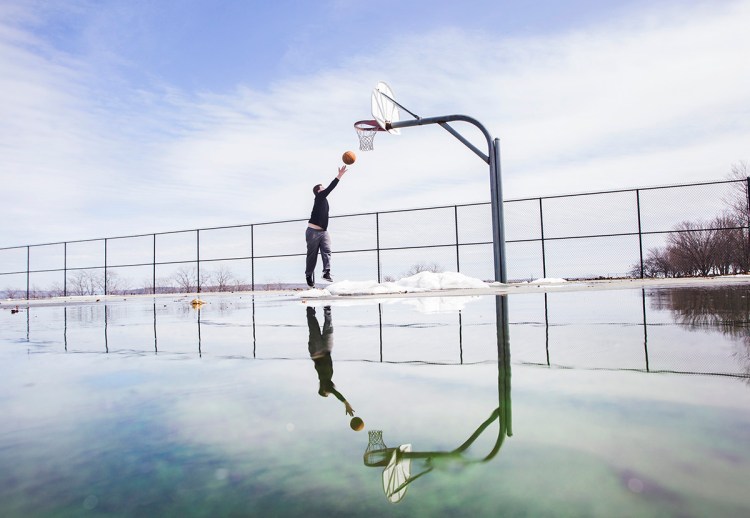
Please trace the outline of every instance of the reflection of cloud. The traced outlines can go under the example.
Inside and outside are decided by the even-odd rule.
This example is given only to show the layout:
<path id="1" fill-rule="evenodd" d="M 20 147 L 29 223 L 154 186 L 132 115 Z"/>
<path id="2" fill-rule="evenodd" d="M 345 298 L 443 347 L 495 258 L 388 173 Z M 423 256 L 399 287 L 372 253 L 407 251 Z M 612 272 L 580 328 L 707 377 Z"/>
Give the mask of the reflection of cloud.
<path id="1" fill-rule="evenodd" d="M 457 296 L 455 297 L 422 297 L 410 299 L 403 299 L 402 302 L 412 306 L 420 313 L 428 314 L 433 313 L 455 312 L 464 310 L 469 303 L 478 301 L 482 297 L 474 296 Z"/>
<path id="2" fill-rule="evenodd" d="M 318 307 L 327 305 L 343 307 L 352 306 L 370 306 L 379 304 L 386 305 L 395 305 L 402 304 L 410 306 L 418 312 L 423 314 L 440 313 L 449 313 L 464 310 L 469 303 L 477 301 L 482 298 L 478 296 L 419 296 L 413 297 L 364 298 L 360 299 L 353 298 L 316 300 L 316 298 L 304 299 L 303 304 L 310 306 Z"/>

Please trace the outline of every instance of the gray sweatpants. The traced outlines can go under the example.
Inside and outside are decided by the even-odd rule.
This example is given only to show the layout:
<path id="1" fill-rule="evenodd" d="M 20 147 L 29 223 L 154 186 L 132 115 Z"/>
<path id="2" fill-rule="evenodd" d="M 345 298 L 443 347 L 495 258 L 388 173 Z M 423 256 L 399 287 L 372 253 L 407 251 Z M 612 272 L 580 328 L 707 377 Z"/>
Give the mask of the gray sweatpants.
<path id="1" fill-rule="evenodd" d="M 330 270 L 331 250 L 331 242 L 330 237 L 327 231 L 315 229 L 308 227 L 306 230 L 307 254 L 305 275 L 313 275 L 317 262 L 318 251 L 321 256 L 324 270 Z"/>

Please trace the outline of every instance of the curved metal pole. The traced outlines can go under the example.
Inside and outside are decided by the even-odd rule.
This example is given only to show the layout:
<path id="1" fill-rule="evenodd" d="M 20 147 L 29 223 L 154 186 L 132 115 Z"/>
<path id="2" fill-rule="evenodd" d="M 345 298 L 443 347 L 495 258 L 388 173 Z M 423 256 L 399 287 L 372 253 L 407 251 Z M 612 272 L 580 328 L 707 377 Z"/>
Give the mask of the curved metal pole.
<path id="1" fill-rule="evenodd" d="M 489 164 L 492 151 L 492 138 L 486 128 L 477 120 L 468 116 L 457 114 L 452 115 L 424 118 L 408 121 L 402 121 L 386 124 L 386 129 L 395 129 L 433 124 L 439 124 L 478 155 L 485 163 Z M 487 142 L 488 148 L 488 154 L 485 154 L 462 136 L 447 123 L 454 121 L 458 121 L 467 122 L 477 127 L 483 134 Z"/>
<path id="2" fill-rule="evenodd" d="M 494 268 L 495 281 L 507 284 L 507 272 L 505 256 L 504 218 L 503 207 L 502 184 L 501 179 L 499 139 L 493 140 L 486 128 L 477 120 L 465 115 L 447 115 L 390 123 L 386 123 L 386 129 L 396 129 L 433 124 L 439 124 L 481 158 L 490 168 L 490 178 L 492 217 Z M 484 136 L 487 143 L 488 152 L 485 154 L 447 124 L 454 121 L 460 121 L 470 123 L 479 129 Z"/>

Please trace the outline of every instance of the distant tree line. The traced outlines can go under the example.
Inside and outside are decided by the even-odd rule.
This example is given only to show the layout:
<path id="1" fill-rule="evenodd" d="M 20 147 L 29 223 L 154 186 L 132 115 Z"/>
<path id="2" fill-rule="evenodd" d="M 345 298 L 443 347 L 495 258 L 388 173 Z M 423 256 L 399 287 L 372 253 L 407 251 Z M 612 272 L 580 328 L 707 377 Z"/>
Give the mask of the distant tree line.
<path id="1" fill-rule="evenodd" d="M 745 273 L 750 272 L 750 236 L 747 231 L 750 224 L 750 209 L 748 205 L 748 188 L 747 179 L 750 174 L 750 167 L 746 161 L 733 164 L 729 178 L 738 181 L 725 201 L 727 208 L 723 214 L 706 221 L 684 221 L 678 224 L 668 236 L 666 247 L 649 249 L 643 260 L 642 272 L 644 277 L 656 278 L 722 275 Z M 631 266 L 630 275 L 634 277 L 641 277 L 641 266 L 640 262 Z"/>
<path id="2" fill-rule="evenodd" d="M 107 270 L 105 287 L 105 275 L 103 269 L 85 269 L 69 271 L 64 289 L 62 283 L 54 283 L 46 290 L 33 285 L 29 291 L 29 297 L 33 299 L 67 296 L 94 296 L 106 293 L 110 295 L 184 293 L 195 293 L 198 287 L 197 268 L 184 266 L 177 269 L 169 278 L 156 278 L 156 290 L 152 279 L 147 279 L 142 282 L 140 287 L 134 287 L 130 280 L 122 277 L 112 269 Z M 230 267 L 222 266 L 212 271 L 200 271 L 200 291 L 207 292 L 251 291 L 252 285 L 235 276 Z M 9 287 L 0 292 L 5 299 L 25 299 L 27 290 Z M 279 281 L 255 286 L 256 289 L 279 289 Z"/>

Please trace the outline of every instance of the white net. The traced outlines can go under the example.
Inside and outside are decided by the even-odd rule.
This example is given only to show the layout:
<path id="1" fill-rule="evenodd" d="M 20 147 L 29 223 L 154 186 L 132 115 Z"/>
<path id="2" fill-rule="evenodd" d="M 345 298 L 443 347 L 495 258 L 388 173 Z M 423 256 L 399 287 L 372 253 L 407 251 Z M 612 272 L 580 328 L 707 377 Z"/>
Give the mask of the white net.
<path id="1" fill-rule="evenodd" d="M 355 124 L 355 129 L 359 139 L 360 145 L 359 149 L 362 151 L 368 151 L 373 150 L 374 142 L 374 138 L 378 130 L 377 127 L 367 122 L 362 121 Z"/>
<path id="2" fill-rule="evenodd" d="M 369 441 L 364 456 L 365 465 L 370 466 L 382 466 L 387 465 L 393 450 L 392 449 L 388 449 L 383 440 L 381 430 L 368 430 L 368 437 Z"/>

